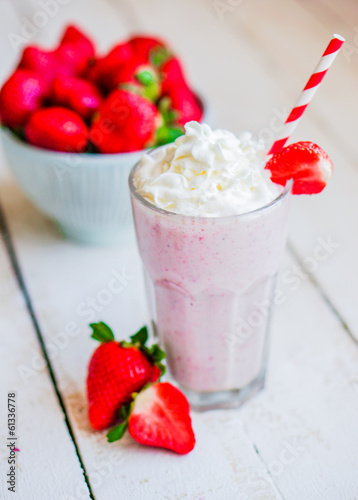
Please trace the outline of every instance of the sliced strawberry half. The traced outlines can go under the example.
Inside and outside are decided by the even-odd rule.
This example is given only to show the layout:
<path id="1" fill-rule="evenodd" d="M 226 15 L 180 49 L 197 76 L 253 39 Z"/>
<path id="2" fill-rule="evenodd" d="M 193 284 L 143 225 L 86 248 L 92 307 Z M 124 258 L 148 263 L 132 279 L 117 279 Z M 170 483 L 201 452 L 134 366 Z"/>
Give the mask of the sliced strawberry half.
<path id="1" fill-rule="evenodd" d="M 265 168 L 271 171 L 271 180 L 276 183 L 285 186 L 288 180 L 293 179 L 292 194 L 316 194 L 322 191 L 325 187 L 332 174 L 333 170 L 332 162 L 327 154 L 317 145 L 311 142 L 302 142 L 292 143 L 273 156 L 267 163 Z"/>
<path id="2" fill-rule="evenodd" d="M 122 414 L 123 422 L 111 430 L 107 435 L 109 442 L 116 441 L 122 437 L 127 427 L 131 436 L 139 443 L 145 445 L 169 449 L 180 454 L 187 454 L 195 447 L 195 437 L 191 423 L 189 403 L 183 393 L 178 389 L 168 382 L 152 384 L 140 392 L 131 404 L 122 408 Z"/>

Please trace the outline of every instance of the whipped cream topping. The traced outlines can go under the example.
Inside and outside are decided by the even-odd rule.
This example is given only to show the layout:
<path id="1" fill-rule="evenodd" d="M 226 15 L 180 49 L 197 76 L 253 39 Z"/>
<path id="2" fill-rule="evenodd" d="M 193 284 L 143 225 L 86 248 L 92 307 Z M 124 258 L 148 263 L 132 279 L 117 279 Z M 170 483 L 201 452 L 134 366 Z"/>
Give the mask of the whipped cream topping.
<path id="1" fill-rule="evenodd" d="M 207 125 L 192 121 L 185 125 L 185 134 L 177 138 L 175 142 L 159 150 L 152 156 L 147 154 L 142 156 L 139 166 L 134 175 L 134 184 L 137 192 L 157 207 L 180 214 L 198 216 L 224 216 L 244 213 L 263 207 L 279 196 L 283 188 L 270 180 L 270 172 L 264 169 L 266 161 L 264 144 L 253 139 L 251 133 L 245 132 L 237 136 L 225 130 L 213 130 Z"/>

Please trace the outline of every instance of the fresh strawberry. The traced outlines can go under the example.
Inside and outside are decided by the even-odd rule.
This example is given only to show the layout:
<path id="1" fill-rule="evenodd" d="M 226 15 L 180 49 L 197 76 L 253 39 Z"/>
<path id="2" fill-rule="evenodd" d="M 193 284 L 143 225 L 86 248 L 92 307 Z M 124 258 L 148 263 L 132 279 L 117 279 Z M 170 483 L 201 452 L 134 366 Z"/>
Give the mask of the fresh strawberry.
<path id="1" fill-rule="evenodd" d="M 150 57 L 150 53 L 155 49 L 161 48 L 165 46 L 163 42 L 157 38 L 141 36 L 132 37 L 129 41 L 129 43 L 132 48 L 136 58 L 144 62 L 149 61 Z"/>
<path id="2" fill-rule="evenodd" d="M 64 75 L 75 76 L 80 76 L 86 72 L 89 66 L 91 59 L 88 54 L 86 47 L 79 43 L 71 44 L 73 43 L 63 43 L 56 49 L 55 54 L 58 60 L 60 67 L 59 72 Z"/>
<path id="3" fill-rule="evenodd" d="M 94 81 L 108 91 L 114 89 L 116 85 L 114 82 L 115 77 L 119 68 L 125 63 L 132 60 L 134 55 L 131 46 L 127 43 L 117 44 L 105 57 L 96 60 L 93 67 L 89 71 L 88 78 Z"/>
<path id="4" fill-rule="evenodd" d="M 34 46 L 29 46 L 24 49 L 18 68 L 30 70 L 40 75 L 47 83 L 49 89 L 57 72 L 59 71 L 59 63 L 55 51 L 47 51 L 43 50 L 38 47 Z"/>
<path id="5" fill-rule="evenodd" d="M 112 92 L 103 102 L 100 106 L 97 115 L 93 121 L 90 131 L 90 138 L 93 144 L 103 153 L 114 153 L 140 150 L 145 148 L 154 140 L 155 132 L 160 123 L 160 115 L 154 104 L 147 99 L 141 96 L 127 90 L 121 89 Z"/>
<path id="6" fill-rule="evenodd" d="M 273 156 L 267 163 L 265 168 L 271 171 L 271 180 L 276 183 L 285 186 L 288 179 L 293 179 L 292 194 L 316 194 L 323 190 L 332 174 L 333 166 L 329 156 L 318 146 L 311 142 L 298 142 L 289 145 Z"/>
<path id="7" fill-rule="evenodd" d="M 40 75 L 35 74 L 34 72 L 22 69 L 17 69 L 5 83 L 2 88 L 0 94 L 0 114 L 2 123 L 7 126 L 13 129 L 17 129 L 23 126 L 31 114 L 40 107 L 47 93 L 47 84 Z"/>
<path id="8" fill-rule="evenodd" d="M 122 437 L 127 427 L 131 436 L 139 443 L 145 445 L 169 449 L 181 454 L 187 454 L 195 447 L 195 436 L 192 428 L 188 401 L 182 392 L 168 382 L 157 383 L 146 388 L 135 397 L 133 403 L 122 409 L 121 413 L 123 420 L 119 425 L 109 431 L 107 435 L 109 442 L 116 441 Z"/>
<path id="9" fill-rule="evenodd" d="M 76 113 L 68 109 L 60 107 L 47 107 L 39 110 L 33 113 L 25 127 L 25 137 L 29 143 L 42 148 L 59 151 L 63 151 L 82 152 L 86 149 L 88 136 L 88 129 L 80 116 Z"/>
<path id="10" fill-rule="evenodd" d="M 91 325 L 93 330 L 92 337 L 102 343 L 95 351 L 90 361 L 87 380 L 88 412 L 91 425 L 95 430 L 101 430 L 113 424 L 118 420 L 120 408 L 131 401 L 132 393 L 140 391 L 147 383 L 157 381 L 164 369 L 160 362 L 165 355 L 156 344 L 149 348 L 145 346 L 148 336 L 147 329 L 143 328 L 132 337 L 130 342 L 116 342 L 112 331 L 108 326 L 101 322 Z"/>
<path id="11" fill-rule="evenodd" d="M 88 48 L 84 44 L 80 43 L 62 43 L 55 51 L 46 51 L 34 46 L 30 46 L 24 49 L 19 65 L 19 68 L 31 70 L 41 75 L 46 81 L 50 87 L 55 77 L 61 75 L 71 76 L 76 75 L 81 75 L 87 69 L 92 57 L 88 53 Z"/>
<path id="12" fill-rule="evenodd" d="M 89 59 L 93 58 L 95 54 L 95 49 L 94 45 L 91 40 L 74 25 L 69 25 L 66 29 L 59 45 L 68 44 L 66 43 L 73 44 L 77 44 L 81 45 L 81 51 L 86 54 Z"/>
<path id="13" fill-rule="evenodd" d="M 167 96 L 164 97 L 159 105 L 160 109 L 168 109 L 172 114 L 174 111 L 174 117 L 168 118 L 183 127 L 188 121 L 201 121 L 203 114 L 201 103 L 195 94 L 186 86 L 180 87 L 172 87 Z"/>
<path id="14" fill-rule="evenodd" d="M 91 40 L 80 31 L 73 25 L 69 25 L 65 31 L 59 46 L 56 51 L 56 55 L 61 64 L 62 72 L 69 75 L 80 76 L 86 72 L 93 61 L 95 54 L 95 48 Z"/>
<path id="15" fill-rule="evenodd" d="M 174 87 L 186 87 L 185 77 L 179 60 L 175 57 L 171 57 L 162 64 L 160 68 L 160 71 L 162 75 L 162 94 L 169 94 Z"/>
<path id="16" fill-rule="evenodd" d="M 99 106 L 101 101 L 101 94 L 95 85 L 88 81 L 74 77 L 60 77 L 55 79 L 52 89 L 52 100 L 54 104 L 67 107 L 77 112 L 85 120 L 90 119 Z"/>

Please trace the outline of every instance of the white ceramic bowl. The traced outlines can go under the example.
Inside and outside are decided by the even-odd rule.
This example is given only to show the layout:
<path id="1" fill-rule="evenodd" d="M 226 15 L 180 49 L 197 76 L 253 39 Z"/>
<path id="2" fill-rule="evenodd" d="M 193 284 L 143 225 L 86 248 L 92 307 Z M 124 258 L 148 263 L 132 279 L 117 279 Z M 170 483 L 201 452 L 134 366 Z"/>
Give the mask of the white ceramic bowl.
<path id="1" fill-rule="evenodd" d="M 56 152 L 35 147 L 24 142 L 6 128 L 1 128 L 1 134 L 4 152 L 10 168 L 24 192 L 34 203 L 39 208 L 58 223 L 64 235 L 71 239 L 88 244 L 108 244 L 120 241 L 124 230 L 132 224 L 132 216 L 128 180 L 131 169 L 139 160 L 145 150 L 129 153 L 107 154 L 96 154 Z M 203 121 L 210 124 L 210 114 L 208 119 L 207 105 L 204 100 L 199 96 L 204 112 Z"/>
<path id="2" fill-rule="evenodd" d="M 65 236 L 84 243 L 95 244 L 106 244 L 120 240 L 123 229 L 132 223 L 132 218 L 128 182 L 129 173 L 144 151 L 138 151 L 130 153 L 106 154 L 81 154 L 50 151 L 32 146 L 21 141 L 7 129 L 2 129 L 2 139 L 4 152 L 10 168 L 24 192 L 42 211 L 57 222 Z"/>

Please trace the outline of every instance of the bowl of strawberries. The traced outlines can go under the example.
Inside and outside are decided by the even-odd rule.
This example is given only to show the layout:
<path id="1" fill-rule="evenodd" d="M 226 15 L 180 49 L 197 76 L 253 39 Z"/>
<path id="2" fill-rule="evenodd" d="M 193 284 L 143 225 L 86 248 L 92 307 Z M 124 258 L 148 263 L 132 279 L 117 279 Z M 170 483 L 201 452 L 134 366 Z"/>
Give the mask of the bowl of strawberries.
<path id="1" fill-rule="evenodd" d="M 9 166 L 25 194 L 46 214 L 57 222 L 65 236 L 86 243 L 107 243 L 120 240 L 123 228 L 132 222 L 127 176 L 145 150 L 171 142 L 183 133 L 185 123 L 192 120 L 203 121 L 204 103 L 188 84 L 180 61 L 162 40 L 146 36 L 135 36 L 116 45 L 106 55 L 97 55 L 93 41 L 72 24 L 66 28 L 57 47 L 52 50 L 44 50 L 36 46 L 29 46 L 24 49 L 17 67 L 2 87 L 0 93 L 0 113 L 3 147 Z"/>

